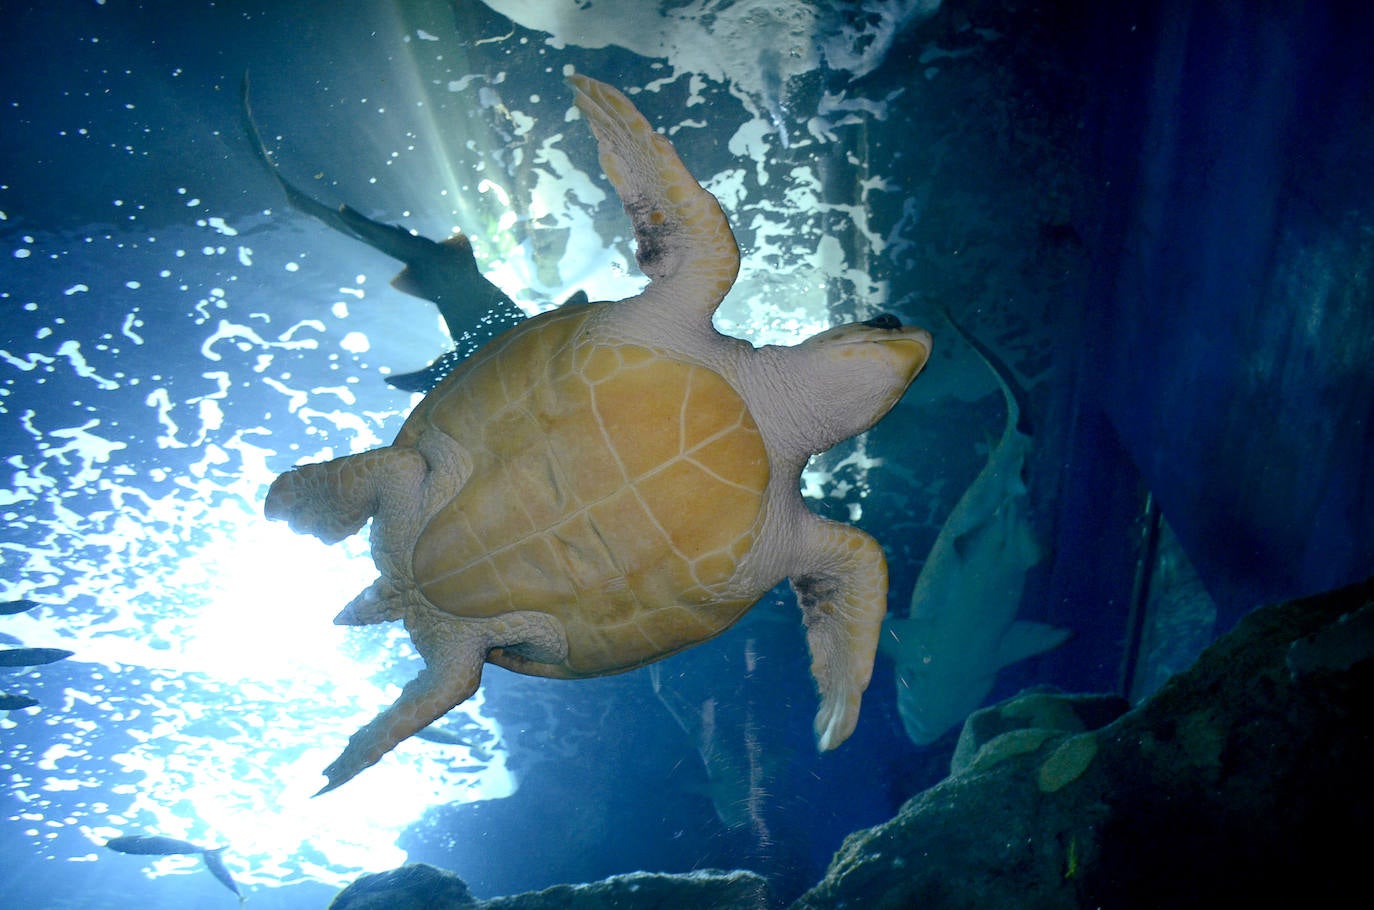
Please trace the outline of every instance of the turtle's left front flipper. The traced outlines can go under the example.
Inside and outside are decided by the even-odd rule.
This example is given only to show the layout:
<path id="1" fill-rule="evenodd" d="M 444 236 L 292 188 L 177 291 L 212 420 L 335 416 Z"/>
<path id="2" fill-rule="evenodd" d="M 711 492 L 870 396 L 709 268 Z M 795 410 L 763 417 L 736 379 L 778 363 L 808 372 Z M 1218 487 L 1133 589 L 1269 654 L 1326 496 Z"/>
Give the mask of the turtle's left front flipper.
<path id="1" fill-rule="evenodd" d="M 814 727 L 820 751 L 829 751 L 844 742 L 856 727 L 862 696 L 870 681 L 882 621 L 886 612 L 888 578 L 885 558 L 876 540 L 857 528 L 818 518 L 809 530 L 811 568 L 792 577 L 791 582 L 803 614 L 812 661 L 812 671 L 822 699 Z"/>
<path id="2" fill-rule="evenodd" d="M 710 325 L 711 316 L 735 281 L 740 263 L 738 245 L 717 199 L 702 187 L 681 161 L 668 138 L 655 131 L 625 95 L 610 85 L 576 74 L 567 79 L 575 91 L 575 103 L 597 137 L 600 163 L 630 216 L 635 234 L 637 264 L 652 281 L 644 296 L 666 303 L 698 324 Z"/>

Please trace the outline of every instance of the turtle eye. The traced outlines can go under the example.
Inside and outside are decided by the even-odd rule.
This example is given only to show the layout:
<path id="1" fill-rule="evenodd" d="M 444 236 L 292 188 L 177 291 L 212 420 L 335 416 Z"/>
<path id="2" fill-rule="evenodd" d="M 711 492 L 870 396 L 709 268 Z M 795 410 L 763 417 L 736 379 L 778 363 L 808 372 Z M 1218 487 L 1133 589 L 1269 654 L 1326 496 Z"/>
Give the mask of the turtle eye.
<path id="1" fill-rule="evenodd" d="M 866 320 L 861 324 L 867 326 L 887 330 L 894 330 L 902 328 L 902 324 L 896 316 L 891 314 L 882 314 L 872 319 Z"/>

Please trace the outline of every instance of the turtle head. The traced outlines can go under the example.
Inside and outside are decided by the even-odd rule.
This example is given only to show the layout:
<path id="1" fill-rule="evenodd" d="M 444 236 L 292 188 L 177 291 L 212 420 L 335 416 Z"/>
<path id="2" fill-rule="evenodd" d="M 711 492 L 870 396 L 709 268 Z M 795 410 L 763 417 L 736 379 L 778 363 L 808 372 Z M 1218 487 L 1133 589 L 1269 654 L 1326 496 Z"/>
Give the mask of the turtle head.
<path id="1" fill-rule="evenodd" d="M 799 358 L 798 366 L 805 378 L 801 383 L 821 424 L 820 451 L 870 428 L 892 408 L 927 362 L 932 348 L 931 335 L 923 329 L 903 325 L 895 316 L 884 315 L 867 321 L 847 324 L 828 329 L 789 349 L 789 357 Z"/>

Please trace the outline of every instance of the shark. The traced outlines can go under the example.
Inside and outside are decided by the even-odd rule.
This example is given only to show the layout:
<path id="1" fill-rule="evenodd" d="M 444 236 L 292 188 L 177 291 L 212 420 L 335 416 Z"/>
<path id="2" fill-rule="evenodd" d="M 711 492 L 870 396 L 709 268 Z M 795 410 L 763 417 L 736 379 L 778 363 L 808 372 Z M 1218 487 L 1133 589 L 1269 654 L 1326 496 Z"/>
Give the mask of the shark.
<path id="1" fill-rule="evenodd" d="M 1028 571 L 1046 555 L 1030 524 L 1025 465 L 1034 440 L 1025 393 L 1006 364 L 945 312 L 945 318 L 997 376 L 1006 404 L 1006 425 L 984 468 L 966 490 L 940 530 L 914 586 L 908 616 L 885 621 L 880 649 L 895 662 L 898 711 L 908 738 L 923 746 L 934 742 L 983 704 L 1002 668 L 1059 646 L 1072 634 L 1067 629 L 1016 619 Z"/>
<path id="2" fill-rule="evenodd" d="M 427 393 L 466 358 L 493 337 L 523 321 L 528 315 L 504 292 L 482 274 L 477 264 L 469 237 L 461 232 L 439 241 L 420 236 L 403 227 L 370 219 L 346 204 L 333 208 L 301 190 L 284 177 L 274 155 L 264 143 L 252 112 L 249 75 L 245 72 L 241 86 L 241 107 L 246 131 L 258 157 L 283 191 L 289 204 L 300 212 L 405 264 L 390 284 L 399 291 L 435 303 L 455 345 L 422 370 L 387 377 L 388 384 L 403 391 Z M 586 292 L 576 291 L 564 303 L 587 303 Z"/>

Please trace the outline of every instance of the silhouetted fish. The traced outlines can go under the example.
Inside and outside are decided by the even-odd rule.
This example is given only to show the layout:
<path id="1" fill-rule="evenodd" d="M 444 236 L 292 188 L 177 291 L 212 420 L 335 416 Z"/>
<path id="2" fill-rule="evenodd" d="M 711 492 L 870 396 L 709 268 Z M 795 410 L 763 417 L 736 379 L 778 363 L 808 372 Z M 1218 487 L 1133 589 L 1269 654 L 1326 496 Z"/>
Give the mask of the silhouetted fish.
<path id="1" fill-rule="evenodd" d="M 34 706 L 38 704 L 37 700 L 27 696 L 4 693 L 0 693 L 0 710 L 10 711 L 23 709 Z"/>
<path id="2" fill-rule="evenodd" d="M 414 734 L 416 738 L 443 745 L 460 745 L 467 746 L 471 744 L 469 737 L 443 729 L 438 729 L 431 726 L 422 729 Z"/>
<path id="3" fill-rule="evenodd" d="M 104 845 L 117 852 L 135 855 L 185 855 L 206 853 L 207 848 L 179 839 L 158 835 L 130 835 L 113 838 Z"/>
<path id="4" fill-rule="evenodd" d="M 106 847 L 117 852 L 134 855 L 164 856 L 169 855 L 201 855 L 206 867 L 216 879 L 237 896 L 241 904 L 245 899 L 221 858 L 225 848 L 206 848 L 185 840 L 159 835 L 129 835 L 114 838 L 107 842 Z"/>
<path id="5" fill-rule="evenodd" d="M 494 757 L 482 742 L 490 735 L 475 722 L 467 721 L 461 723 L 442 726 L 430 725 L 413 734 L 417 738 L 441 745 L 462 746 L 466 748 L 471 758 L 479 762 L 490 762 Z"/>
<path id="6" fill-rule="evenodd" d="M 15 667 L 43 665 L 70 657 L 74 652 L 65 649 L 49 648 L 16 648 L 0 650 L 0 667 Z"/>
<path id="7" fill-rule="evenodd" d="M 225 848 L 216 848 L 218 849 L 207 850 L 202 853 L 202 857 L 208 870 L 228 889 L 239 898 L 240 903 L 244 902 L 245 898 L 239 890 L 237 884 L 222 861 L 222 854 Z"/>
<path id="8" fill-rule="evenodd" d="M 12 615 L 25 612 L 39 606 L 38 602 L 26 599 L 5 602 L 0 602 L 0 615 Z"/>
<path id="9" fill-rule="evenodd" d="M 435 303 L 456 346 L 423 370 L 387 377 L 388 384 L 405 391 L 428 392 L 460 362 L 498 334 L 526 319 L 526 314 L 478 269 L 468 237 L 461 233 L 438 242 L 419 236 L 400 226 L 375 222 L 345 204 L 335 209 L 311 197 L 283 177 L 274 158 L 263 141 L 254 120 L 249 95 L 249 78 L 246 71 L 242 83 L 241 100 L 246 129 L 259 157 L 284 192 L 290 205 L 333 229 L 355 238 L 406 265 L 390 282 L 398 290 Z"/>

